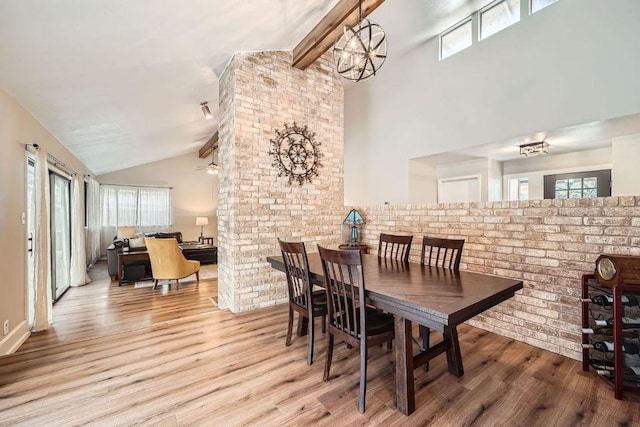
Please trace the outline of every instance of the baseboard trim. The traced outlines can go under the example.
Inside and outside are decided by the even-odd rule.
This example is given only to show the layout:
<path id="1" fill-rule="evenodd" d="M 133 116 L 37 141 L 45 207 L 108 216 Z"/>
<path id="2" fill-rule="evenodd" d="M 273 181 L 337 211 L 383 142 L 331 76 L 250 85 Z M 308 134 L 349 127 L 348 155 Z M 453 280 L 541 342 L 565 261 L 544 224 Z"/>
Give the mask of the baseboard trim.
<path id="1" fill-rule="evenodd" d="M 23 321 L 6 336 L 0 341 L 0 355 L 7 355 L 12 354 L 17 351 L 20 346 L 29 338 L 30 332 L 28 328 L 27 321 Z"/>

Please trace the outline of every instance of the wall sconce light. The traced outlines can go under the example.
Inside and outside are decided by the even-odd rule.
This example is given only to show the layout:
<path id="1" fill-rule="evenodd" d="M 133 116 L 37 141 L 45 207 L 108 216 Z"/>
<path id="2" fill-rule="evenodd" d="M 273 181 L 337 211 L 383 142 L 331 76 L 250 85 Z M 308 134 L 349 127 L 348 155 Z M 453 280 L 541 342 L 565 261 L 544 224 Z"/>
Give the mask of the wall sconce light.
<path id="1" fill-rule="evenodd" d="M 537 142 L 521 145 L 519 146 L 520 150 L 520 154 L 525 157 L 534 156 L 536 155 L 547 154 L 549 153 L 549 144 L 544 141 Z"/>
<path id="2" fill-rule="evenodd" d="M 199 105 L 201 105 L 202 111 L 206 119 L 209 120 L 213 118 L 213 116 L 208 106 L 208 104 L 207 102 L 203 102 Z"/>
<path id="3" fill-rule="evenodd" d="M 349 242 L 349 246 L 359 246 L 359 238 L 357 226 L 365 223 L 363 218 L 360 213 L 356 209 L 352 209 L 348 214 L 343 222 L 346 225 L 351 225 L 351 234 Z"/>

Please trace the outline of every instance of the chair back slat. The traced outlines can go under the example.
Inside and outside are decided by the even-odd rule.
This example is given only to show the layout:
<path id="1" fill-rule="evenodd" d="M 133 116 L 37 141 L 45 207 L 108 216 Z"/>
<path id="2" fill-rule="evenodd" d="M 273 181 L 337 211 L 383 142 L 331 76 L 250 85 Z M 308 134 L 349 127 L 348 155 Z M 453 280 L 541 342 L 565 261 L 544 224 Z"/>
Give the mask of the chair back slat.
<path id="1" fill-rule="evenodd" d="M 364 310 L 366 306 L 364 302 L 364 282 L 361 255 L 360 251 L 343 251 L 327 249 L 319 246 L 326 286 L 328 307 L 329 324 L 355 338 L 359 339 L 362 333 L 360 325 L 364 324 Z"/>
<path id="2" fill-rule="evenodd" d="M 393 260 L 400 260 L 404 262 L 408 262 L 413 236 L 409 236 L 393 235 L 381 233 L 380 235 L 378 249 L 378 257 Z"/>
<path id="3" fill-rule="evenodd" d="M 447 239 L 424 236 L 422 241 L 421 264 L 430 266 L 446 268 L 451 270 L 458 271 L 461 259 L 462 251 L 464 244 L 464 239 Z"/>
<path id="4" fill-rule="evenodd" d="M 287 280 L 289 299 L 290 303 L 294 304 L 308 310 L 311 300 L 311 294 L 312 290 L 310 282 L 308 259 L 304 243 L 302 242 L 285 242 L 278 239 L 285 266 Z"/>

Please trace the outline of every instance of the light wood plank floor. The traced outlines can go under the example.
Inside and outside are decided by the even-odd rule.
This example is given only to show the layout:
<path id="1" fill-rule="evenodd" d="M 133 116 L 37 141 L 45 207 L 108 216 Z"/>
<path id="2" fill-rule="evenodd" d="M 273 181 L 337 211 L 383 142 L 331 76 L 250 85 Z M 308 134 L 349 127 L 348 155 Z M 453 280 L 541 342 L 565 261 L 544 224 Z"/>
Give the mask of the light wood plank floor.
<path id="1" fill-rule="evenodd" d="M 640 407 L 637 396 L 628 395 L 623 402 L 614 399 L 611 387 L 592 372 L 583 374 L 580 363 L 467 325 L 459 328 L 465 375 L 460 380 L 448 374 L 444 356 L 432 361 L 429 373 L 416 369 L 417 411 L 408 418 L 395 410 L 394 355 L 384 346 L 371 350 L 366 414 L 357 412 L 359 369 L 357 351 L 338 344 L 334 353 L 331 382 L 322 382 L 326 337 L 318 332 L 314 365 L 306 366 L 306 338 L 294 338 L 291 348 L 284 345 L 288 310 L 284 305 L 236 315 L 216 308 L 217 280 L 185 281 L 179 290 L 165 286 L 158 290 L 128 285 L 122 287 L 109 283 L 104 264 L 98 264 L 91 273 L 95 281 L 87 286 L 70 290 L 54 308 L 54 327 L 49 331 L 33 335 L 16 354 L 0 358 L 0 426 L 149 425 L 173 426 L 218 425 L 223 426 L 246 425 L 276 426 L 287 425 L 368 425 L 501 426 L 640 425 Z"/>

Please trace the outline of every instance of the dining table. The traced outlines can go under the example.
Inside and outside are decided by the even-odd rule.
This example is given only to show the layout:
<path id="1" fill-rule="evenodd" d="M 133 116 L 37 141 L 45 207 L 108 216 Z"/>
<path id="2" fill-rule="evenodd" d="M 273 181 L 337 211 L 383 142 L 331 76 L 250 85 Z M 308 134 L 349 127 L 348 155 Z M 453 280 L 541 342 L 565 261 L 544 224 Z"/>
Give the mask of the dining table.
<path id="1" fill-rule="evenodd" d="M 409 416 L 415 409 L 414 369 L 425 364 L 438 355 L 446 352 L 448 372 L 460 378 L 464 373 L 456 326 L 512 297 L 524 286 L 521 280 L 465 271 L 456 271 L 440 267 L 427 266 L 419 263 L 388 260 L 373 254 L 361 254 L 367 303 L 377 308 L 394 315 L 396 376 L 396 409 Z M 414 355 L 412 343 L 412 321 L 443 333 L 443 341 Z M 314 285 L 325 286 L 321 260 L 318 253 L 308 253 L 310 276 Z M 283 256 L 268 256 L 267 260 L 273 268 L 285 272 Z"/>

